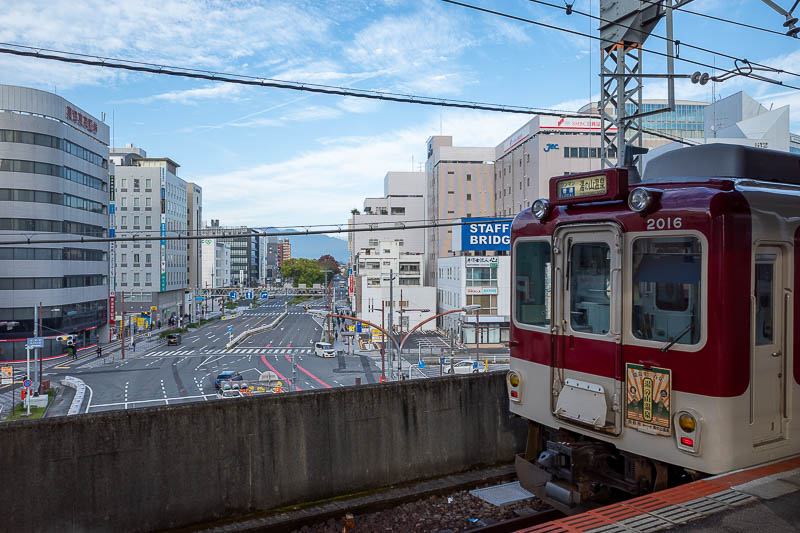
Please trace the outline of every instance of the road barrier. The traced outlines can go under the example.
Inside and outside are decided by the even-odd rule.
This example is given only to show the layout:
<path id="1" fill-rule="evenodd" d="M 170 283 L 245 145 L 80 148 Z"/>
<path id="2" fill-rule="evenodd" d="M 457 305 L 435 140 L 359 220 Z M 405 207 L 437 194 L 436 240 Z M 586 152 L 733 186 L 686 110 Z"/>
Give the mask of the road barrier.
<path id="1" fill-rule="evenodd" d="M 61 382 L 63 386 L 68 386 L 77 390 L 67 414 L 70 415 L 78 415 L 85 396 L 86 387 L 85 383 L 80 379 L 70 376 L 66 376 Z"/>
<path id="2" fill-rule="evenodd" d="M 286 317 L 288 313 L 284 312 L 277 317 L 274 321 L 269 324 L 248 330 L 241 333 L 234 338 L 226 345 L 225 349 L 230 349 L 234 347 L 243 340 L 248 337 L 255 334 L 272 329 L 282 320 Z"/>

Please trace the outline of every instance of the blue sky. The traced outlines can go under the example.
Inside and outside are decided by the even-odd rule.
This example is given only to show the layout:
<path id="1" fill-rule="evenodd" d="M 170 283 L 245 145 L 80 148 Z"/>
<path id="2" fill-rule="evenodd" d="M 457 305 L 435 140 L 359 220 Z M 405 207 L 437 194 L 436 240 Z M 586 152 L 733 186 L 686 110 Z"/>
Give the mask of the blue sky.
<path id="1" fill-rule="evenodd" d="M 0 12 L 0 41 L 143 61 L 305 82 L 525 106 L 574 110 L 598 95 L 599 47 L 598 42 L 432 0 L 309 0 L 252 2 L 183 0 L 7 2 Z M 524 116 L 429 107 L 225 84 L 72 65 L 0 55 L 0 81 L 54 91 L 96 115 L 105 112 L 117 146 L 132 142 L 154 156 L 167 156 L 180 163 L 179 175 L 204 187 L 204 218 L 219 218 L 225 224 L 272 226 L 343 223 L 366 196 L 381 196 L 385 171 L 413 169 L 425 158 L 425 139 L 441 132 L 463 146 L 495 146 L 527 120 Z M 675 16 L 675 39 L 800 73 L 800 41 L 743 28 L 679 12 Z M 757 0 L 695 0 L 687 8 L 781 31 L 783 18 Z M 485 1 L 466 2 L 597 35 L 597 21 L 523 0 Z M 800 133 L 800 92 L 739 77 L 716 85 L 717 97 L 745 90 L 768 107 L 792 104 L 792 130 Z M 678 98 L 711 100 L 712 87 L 678 83 Z M 730 68 L 730 60 L 682 47 L 681 56 Z M 664 58 L 645 54 L 644 72 L 665 72 Z M 664 85 L 652 80 L 645 87 L 645 97 L 665 97 Z M 574 8 L 598 13 L 598 0 L 576 0 Z M 651 38 L 644 47 L 664 51 L 664 42 Z M 689 74 L 698 68 L 678 62 L 676 71 Z M 775 77 L 800 86 L 800 77 Z M 653 33 L 664 35 L 663 21 Z M 778 0 L 786 8 L 793 2 Z"/>

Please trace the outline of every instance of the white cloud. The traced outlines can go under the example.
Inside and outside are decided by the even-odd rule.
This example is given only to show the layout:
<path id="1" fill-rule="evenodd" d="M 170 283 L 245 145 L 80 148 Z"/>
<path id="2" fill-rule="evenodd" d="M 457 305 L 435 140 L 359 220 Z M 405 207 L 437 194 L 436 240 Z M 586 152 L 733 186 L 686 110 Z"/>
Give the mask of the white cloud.
<path id="1" fill-rule="evenodd" d="M 208 218 L 220 218 L 228 224 L 274 225 L 344 223 L 353 207 L 361 207 L 365 196 L 382 195 L 383 177 L 389 170 L 410 170 L 412 155 L 417 164 L 424 163 L 426 138 L 439 132 L 440 123 L 437 112 L 424 125 L 394 130 L 375 136 L 343 137 L 332 139 L 317 139 L 318 149 L 306 151 L 282 161 L 265 163 L 233 172 L 197 178 L 207 198 L 214 198 L 214 203 L 207 203 L 204 209 Z M 443 134 L 453 133 L 455 146 L 495 146 L 521 126 L 530 117 L 506 114 L 447 111 L 442 116 Z"/>
<path id="2" fill-rule="evenodd" d="M 130 99 L 120 101 L 119 103 L 136 103 L 145 104 L 156 102 L 178 103 L 188 105 L 196 104 L 202 100 L 210 100 L 223 98 L 229 101 L 238 101 L 238 96 L 242 91 L 242 86 L 225 83 L 212 84 L 204 87 L 184 90 L 175 90 L 140 98 Z"/>

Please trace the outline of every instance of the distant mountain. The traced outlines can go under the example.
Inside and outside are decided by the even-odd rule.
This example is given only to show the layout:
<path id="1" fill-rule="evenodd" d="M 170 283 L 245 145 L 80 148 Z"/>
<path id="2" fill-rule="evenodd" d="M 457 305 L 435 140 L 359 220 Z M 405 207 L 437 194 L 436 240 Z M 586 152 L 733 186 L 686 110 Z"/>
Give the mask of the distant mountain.
<path id="1" fill-rule="evenodd" d="M 291 249 L 292 257 L 316 259 L 326 254 L 330 254 L 340 262 L 347 262 L 350 256 L 347 246 L 347 241 L 325 235 L 319 234 L 317 235 L 299 235 L 296 237 L 290 236 Z M 256 229 L 269 232 L 297 232 L 292 230 L 281 230 L 274 228 L 254 228 Z"/>

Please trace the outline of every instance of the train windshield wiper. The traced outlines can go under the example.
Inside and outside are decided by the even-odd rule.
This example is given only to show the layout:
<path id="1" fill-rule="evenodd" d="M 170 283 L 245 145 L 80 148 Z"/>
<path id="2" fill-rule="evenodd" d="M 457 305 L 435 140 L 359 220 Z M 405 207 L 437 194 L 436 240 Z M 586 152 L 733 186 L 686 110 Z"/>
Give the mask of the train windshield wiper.
<path id="1" fill-rule="evenodd" d="M 690 321 L 690 324 L 676 337 L 660 348 L 660 352 L 666 352 L 684 336 L 688 332 L 692 329 L 693 325 Z"/>

